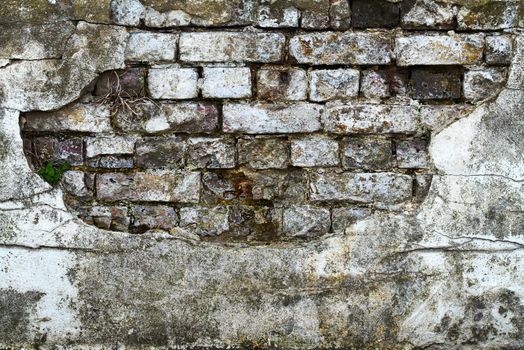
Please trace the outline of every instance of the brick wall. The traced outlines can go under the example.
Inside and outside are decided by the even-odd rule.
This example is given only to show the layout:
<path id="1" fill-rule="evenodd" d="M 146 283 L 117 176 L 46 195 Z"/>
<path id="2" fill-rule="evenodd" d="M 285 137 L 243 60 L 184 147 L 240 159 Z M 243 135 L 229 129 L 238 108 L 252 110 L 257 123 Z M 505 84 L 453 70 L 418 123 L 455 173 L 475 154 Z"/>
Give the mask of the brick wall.
<path id="1" fill-rule="evenodd" d="M 113 5 L 113 21 L 128 26 L 127 68 L 103 73 L 79 101 L 54 112 L 32 112 L 24 115 L 22 121 L 26 154 L 36 170 L 48 163 L 72 165 L 61 180 L 68 204 L 85 222 L 106 229 L 139 233 L 155 228 L 176 233 L 178 227 L 193 229 L 195 233 L 209 240 L 262 242 L 306 238 L 337 231 L 375 211 L 413 210 L 425 197 L 434 171 L 427 151 L 431 135 L 472 110 L 476 104 L 495 96 L 504 83 L 512 52 L 512 36 L 502 30 L 518 25 L 521 2 L 503 1 L 488 11 L 483 6 L 430 1 L 285 1 L 274 3 L 235 0 L 220 7 L 188 10 L 179 5 L 162 6 L 151 0 L 149 7 L 136 1 L 121 0 Z"/>

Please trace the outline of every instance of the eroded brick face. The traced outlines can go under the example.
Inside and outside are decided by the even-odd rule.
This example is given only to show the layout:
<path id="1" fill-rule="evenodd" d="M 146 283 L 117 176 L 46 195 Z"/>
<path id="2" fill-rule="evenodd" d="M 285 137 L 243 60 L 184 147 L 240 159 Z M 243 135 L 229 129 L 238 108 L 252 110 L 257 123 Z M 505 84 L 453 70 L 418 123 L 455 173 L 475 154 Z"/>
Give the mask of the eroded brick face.
<path id="1" fill-rule="evenodd" d="M 126 68 L 102 73 L 84 97 L 59 111 L 26 113 L 23 117 L 24 150 L 36 170 L 48 163 L 71 165 L 60 181 L 67 204 L 86 222 L 104 229 L 140 234 L 152 229 L 174 233 L 185 228 L 207 240 L 262 242 L 306 239 L 342 230 L 377 211 L 413 210 L 426 196 L 434 171 L 428 151 L 431 135 L 472 110 L 476 104 L 495 96 L 505 82 L 513 48 L 513 35 L 502 31 L 516 25 L 524 8 L 518 1 L 499 1 L 486 12 L 484 3 L 418 0 L 288 1 L 254 1 L 252 6 L 239 7 L 229 4 L 218 15 L 172 11 L 166 1 L 165 10 L 135 7 L 125 0 L 115 4 L 112 17 L 116 23 L 129 26 L 130 35 L 126 47 Z"/>

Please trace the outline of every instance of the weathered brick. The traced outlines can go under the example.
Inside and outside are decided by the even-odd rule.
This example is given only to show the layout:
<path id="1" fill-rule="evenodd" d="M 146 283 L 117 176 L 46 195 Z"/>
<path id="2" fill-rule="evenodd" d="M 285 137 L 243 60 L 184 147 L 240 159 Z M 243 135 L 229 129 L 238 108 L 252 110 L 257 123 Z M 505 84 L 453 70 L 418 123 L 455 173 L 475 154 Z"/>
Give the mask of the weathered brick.
<path id="1" fill-rule="evenodd" d="M 199 137 L 197 138 L 190 138 L 187 143 L 188 145 L 188 165 L 195 168 L 223 169 L 224 168 L 234 168 L 236 164 L 235 160 L 236 152 L 234 140 L 229 138 L 219 138 Z"/>
<path id="2" fill-rule="evenodd" d="M 353 137 L 344 139 L 343 143 L 344 147 L 343 160 L 343 167 L 350 169 L 379 170 L 389 169 L 393 164 L 393 149 L 391 140 L 384 138 L 373 138 Z"/>
<path id="3" fill-rule="evenodd" d="M 125 98 L 132 97 L 143 96 L 145 92 L 145 69 L 141 68 L 128 68 L 130 69 L 115 71 L 109 71 L 102 74 L 96 84 L 95 94 L 98 96 L 106 96 L 109 98 L 119 95 Z"/>
<path id="4" fill-rule="evenodd" d="M 415 198 L 418 202 L 422 202 L 426 198 L 431 186 L 432 180 L 433 175 L 429 174 L 417 174 L 416 176 L 415 174 L 414 190 L 414 194 Z"/>
<path id="5" fill-rule="evenodd" d="M 57 111 L 47 112 L 32 112 L 27 114 L 24 119 L 23 130 L 28 131 L 47 131 L 60 132 L 64 131 L 97 133 L 98 132 L 110 132 L 112 129 L 110 119 L 111 114 L 109 106 L 97 104 L 84 104 L 80 103 L 69 106 Z"/>
<path id="6" fill-rule="evenodd" d="M 353 69 L 338 69 L 334 70 L 314 70 L 309 73 L 310 100 L 315 101 L 326 101 L 336 99 L 345 99 L 358 96 L 359 88 L 360 71 Z"/>
<path id="7" fill-rule="evenodd" d="M 413 70 L 411 75 L 412 97 L 416 99 L 420 99 L 424 100 L 429 99 L 457 99 L 462 97 L 462 69 L 458 67 L 454 67 L 452 68 L 417 68 Z"/>
<path id="8" fill-rule="evenodd" d="M 248 178 L 251 183 L 252 200 L 265 201 L 269 200 L 275 203 L 291 203 L 295 204 L 303 202 L 306 200 L 307 192 L 307 180 L 304 172 L 300 171 L 289 171 L 284 173 L 271 171 L 258 171 L 258 172 L 248 174 Z"/>
<path id="9" fill-rule="evenodd" d="M 148 81 L 148 87 L 152 98 L 157 99 L 188 99 L 198 97 L 198 73 L 196 69 L 190 68 L 154 68 L 149 70 Z"/>
<path id="10" fill-rule="evenodd" d="M 81 171 L 68 171 L 63 174 L 63 176 L 61 180 L 61 184 L 66 193 L 80 198 L 88 199 L 93 196 L 93 187 L 89 186 L 86 180 L 86 174 Z"/>
<path id="11" fill-rule="evenodd" d="M 510 36 L 504 35 L 494 35 L 486 37 L 486 61 L 488 64 L 499 65 L 507 65 L 511 63 L 511 60 L 513 48 L 513 42 Z"/>
<path id="12" fill-rule="evenodd" d="M 135 233 L 142 233 L 150 230 L 157 229 L 169 231 L 178 225 L 178 216 L 176 212 L 173 208 L 166 206 L 147 206 L 141 205 L 132 207 L 130 212 L 131 220 L 131 231 Z"/>
<path id="13" fill-rule="evenodd" d="M 330 0 L 329 16 L 330 18 L 330 28 L 341 30 L 350 28 L 351 22 L 351 10 L 349 5 L 349 1 L 345 0 Z"/>
<path id="14" fill-rule="evenodd" d="M 519 18 L 519 7 L 522 6 L 522 2 L 518 0 L 514 1 L 510 0 L 491 0 L 493 1 L 481 2 L 466 2 L 459 10 L 457 16 L 458 28 L 464 30 L 491 30 L 512 28 L 518 26 Z"/>
<path id="15" fill-rule="evenodd" d="M 466 116 L 474 110 L 474 107 L 470 105 L 460 104 L 456 104 L 454 105 L 445 105 L 421 106 L 420 115 L 421 113 L 421 122 L 424 127 L 435 132 L 439 132 L 455 120 Z"/>
<path id="16" fill-rule="evenodd" d="M 396 147 L 396 151 L 397 165 L 400 168 L 418 168 L 427 169 L 429 166 L 429 156 L 427 148 L 427 144 L 425 140 L 421 139 L 414 139 L 399 142 Z"/>
<path id="17" fill-rule="evenodd" d="M 146 26 L 154 28 L 176 27 L 180 27 L 187 26 L 191 25 L 193 19 L 191 15 L 181 10 L 174 10 L 162 12 L 158 11 L 151 7 L 147 6 L 144 13 L 144 21 Z"/>
<path id="18" fill-rule="evenodd" d="M 306 206 L 292 206 L 294 207 L 285 208 L 283 214 L 283 231 L 285 235 L 296 237 L 309 237 L 318 235 L 328 233 L 331 226 L 331 217 L 329 209 Z"/>
<path id="19" fill-rule="evenodd" d="M 362 73 L 362 81 L 360 89 L 363 95 L 368 98 L 385 98 L 400 95 L 406 95 L 408 90 L 408 73 L 404 70 L 394 69 L 376 70 L 367 70 Z"/>
<path id="20" fill-rule="evenodd" d="M 366 133 L 364 134 L 381 133 L 415 133 L 418 128 L 418 107 L 414 106 L 400 105 L 384 105 L 356 104 L 338 105 L 334 104 L 327 107 L 322 117 L 325 130 L 329 132 L 343 134 Z"/>
<path id="21" fill-rule="evenodd" d="M 118 231 L 127 231 L 129 226 L 128 208 L 120 206 L 96 206 L 92 207 L 85 207 L 77 208 L 80 218 L 89 224 L 94 225 L 102 229 Z"/>
<path id="22" fill-rule="evenodd" d="M 249 240 L 262 241 L 271 241 L 280 234 L 280 229 L 282 225 L 282 210 L 278 208 L 274 208 L 262 206 L 257 206 L 237 205 L 228 207 L 229 234 L 235 237 L 248 237 Z"/>
<path id="23" fill-rule="evenodd" d="M 183 133 L 210 133 L 216 130 L 218 126 L 218 111 L 217 107 L 211 104 L 203 103 L 186 102 L 176 103 L 154 103 L 149 101 L 146 101 L 133 105 L 133 111 L 120 111 L 116 114 L 115 121 L 116 126 L 120 129 L 127 132 L 142 132 L 154 134 L 169 131 Z"/>
<path id="24" fill-rule="evenodd" d="M 269 169 L 273 168 L 280 169 L 285 169 L 289 164 L 289 142 L 284 138 L 251 137 L 247 137 L 238 140 L 238 148 L 239 164 L 246 164 L 255 169 Z"/>
<path id="25" fill-rule="evenodd" d="M 297 133 L 318 131 L 321 127 L 320 118 L 322 107 L 314 104 L 302 103 L 298 103 L 286 105 L 264 103 L 238 104 L 226 103 L 223 108 L 224 126 L 224 131 L 229 133 L 236 132 L 251 134 Z"/>
<path id="26" fill-rule="evenodd" d="M 112 18 L 115 23 L 120 25 L 135 26 L 139 26 L 141 20 L 144 16 L 145 9 L 142 3 L 138 0 L 113 0 L 111 4 L 111 12 Z"/>
<path id="27" fill-rule="evenodd" d="M 339 163 L 339 145 L 337 141 L 332 139 L 321 136 L 308 136 L 300 139 L 292 140 L 291 145 L 291 160 L 293 166 L 304 167 L 337 166 Z"/>
<path id="28" fill-rule="evenodd" d="M 97 191 L 97 199 L 106 201 L 119 201 L 123 200 L 151 202 L 170 202 L 193 203 L 198 202 L 200 190 L 200 173 L 196 172 L 190 172 L 160 170 L 156 171 L 137 172 L 131 175 L 120 173 L 107 173 L 97 175 L 96 185 Z"/>
<path id="29" fill-rule="evenodd" d="M 149 62 L 162 61 L 171 61 L 175 59 L 178 39 L 178 35 L 169 33 L 135 32 L 130 35 L 126 51 L 126 60 L 131 61 Z"/>
<path id="30" fill-rule="evenodd" d="M 395 27 L 399 24 L 400 16 L 399 4 L 397 3 L 384 0 L 352 0 L 352 23 L 355 28 L 377 28 L 375 27 L 390 28 Z"/>
<path id="31" fill-rule="evenodd" d="M 384 33 L 363 33 L 341 32 L 324 32 L 320 33 L 316 33 L 297 35 L 292 38 L 290 44 L 290 54 L 297 62 L 302 63 L 317 65 L 352 64 L 357 65 L 382 65 L 389 64 L 392 60 L 393 52 L 392 39 L 390 34 Z"/>
<path id="32" fill-rule="evenodd" d="M 307 82 L 305 70 L 298 68 L 271 67 L 273 68 L 263 68 L 258 71 L 257 76 L 257 83 L 258 97 L 262 99 L 279 100 L 277 99 L 292 100 L 305 100 L 307 96 Z"/>
<path id="33" fill-rule="evenodd" d="M 397 203 L 405 201 L 411 198 L 413 182 L 411 177 L 407 175 L 391 173 L 344 173 L 326 172 L 312 175 L 310 184 L 312 201 L 346 201 L 358 203 Z"/>
<path id="34" fill-rule="evenodd" d="M 204 187 L 203 189 L 202 202 L 210 205 L 224 203 L 224 201 L 231 201 L 235 202 L 239 201 L 260 202 L 272 201 L 276 204 L 283 203 L 301 203 L 305 201 L 307 194 L 307 179 L 303 171 L 293 170 L 289 170 L 285 172 L 273 170 L 265 170 L 253 171 L 244 170 L 237 171 L 214 173 L 205 173 L 202 178 Z"/>
<path id="35" fill-rule="evenodd" d="M 89 158 L 95 157 L 100 155 L 133 154 L 135 141 L 132 138 L 123 136 L 114 136 L 92 137 L 85 139 L 86 149 L 86 156 Z"/>
<path id="36" fill-rule="evenodd" d="M 102 155 L 87 160 L 87 165 L 92 168 L 111 169 L 130 169 L 134 167 L 134 162 L 132 156 L 110 155 Z"/>
<path id="37" fill-rule="evenodd" d="M 214 236 L 219 235 L 229 230 L 229 215 L 227 207 L 220 206 L 211 208 L 201 207 L 188 207 L 180 209 L 180 227 L 190 229 L 200 236 Z"/>
<path id="38" fill-rule="evenodd" d="M 432 0 L 404 0 L 401 4 L 401 22 L 403 28 L 412 29 L 453 29 L 455 26 L 455 11 L 453 5 L 448 3 L 443 3 Z"/>
<path id="39" fill-rule="evenodd" d="M 334 208 L 332 211 L 332 226 L 334 231 L 337 232 L 343 231 L 351 225 L 356 222 L 360 220 L 364 219 L 372 214 L 371 210 L 367 208 L 352 208 L 344 207 L 342 208 Z"/>
<path id="40" fill-rule="evenodd" d="M 466 65 L 479 63 L 482 61 L 484 48 L 484 36 L 475 34 L 467 35 L 454 34 L 456 35 L 416 35 L 396 38 L 396 50 L 397 64 L 401 66 L 426 65 Z"/>
<path id="41" fill-rule="evenodd" d="M 202 93 L 203 97 L 216 98 L 245 98 L 251 96 L 251 71 L 249 67 L 229 68 L 217 68 L 205 67 L 203 71 L 202 87 Z"/>
<path id="42" fill-rule="evenodd" d="M 282 58 L 285 39 L 284 34 L 275 33 L 233 32 L 196 32 L 192 33 L 182 33 L 180 37 L 180 57 L 181 61 L 198 62 L 279 62 Z"/>
<path id="43" fill-rule="evenodd" d="M 137 141 L 135 162 L 136 166 L 143 168 L 176 168 L 183 164 L 187 148 L 186 144 L 180 137 L 155 137 L 153 138 L 147 138 Z"/>
<path id="44" fill-rule="evenodd" d="M 57 146 L 55 150 L 55 161 L 67 163 L 74 166 L 83 164 L 83 149 L 84 149 L 82 140 L 78 138 L 72 138 L 70 139 L 62 140 L 58 141 Z"/>
<path id="45" fill-rule="evenodd" d="M 301 16 L 301 27 L 308 29 L 325 29 L 329 28 L 330 23 L 330 19 L 328 11 L 324 12 L 313 10 L 306 10 L 308 9 L 302 11 Z M 329 0 L 322 0 L 318 2 L 328 3 Z"/>
<path id="46" fill-rule="evenodd" d="M 496 96 L 502 88 L 506 79 L 506 74 L 505 70 L 496 68 L 485 68 L 487 69 L 475 70 L 470 70 L 465 73 L 463 85 L 464 91 L 464 98 L 476 101 Z"/>
<path id="47" fill-rule="evenodd" d="M 265 4 L 261 3 L 258 7 L 258 26 L 265 28 L 294 28 L 298 27 L 299 23 L 300 16 L 300 12 L 296 7 L 291 6 L 284 8 L 273 6 L 270 4 Z"/>

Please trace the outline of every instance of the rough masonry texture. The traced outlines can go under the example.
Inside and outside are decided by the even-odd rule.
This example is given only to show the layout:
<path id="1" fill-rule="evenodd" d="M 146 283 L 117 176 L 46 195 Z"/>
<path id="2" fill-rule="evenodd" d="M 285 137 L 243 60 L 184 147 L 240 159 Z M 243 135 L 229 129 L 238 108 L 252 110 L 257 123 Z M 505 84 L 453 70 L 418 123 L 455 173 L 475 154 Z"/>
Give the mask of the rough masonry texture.
<path id="1" fill-rule="evenodd" d="M 3 0 L 0 17 L 0 348 L 69 349 L 168 349 L 517 349 L 524 348 L 524 2 L 511 0 L 183 0 L 107 0 L 99 1 Z"/>

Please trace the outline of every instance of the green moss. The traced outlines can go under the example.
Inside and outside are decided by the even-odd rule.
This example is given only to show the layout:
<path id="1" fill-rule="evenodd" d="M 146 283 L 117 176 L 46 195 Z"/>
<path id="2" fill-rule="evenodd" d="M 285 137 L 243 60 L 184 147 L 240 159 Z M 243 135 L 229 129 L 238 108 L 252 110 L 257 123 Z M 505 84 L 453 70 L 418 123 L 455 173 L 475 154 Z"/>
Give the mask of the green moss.
<path id="1" fill-rule="evenodd" d="M 39 175 L 43 177 L 45 181 L 52 185 L 55 185 L 59 183 L 63 175 L 66 171 L 70 169 L 70 164 L 65 163 L 58 165 L 54 164 L 51 162 L 47 162 L 45 166 L 41 168 L 38 172 Z"/>

